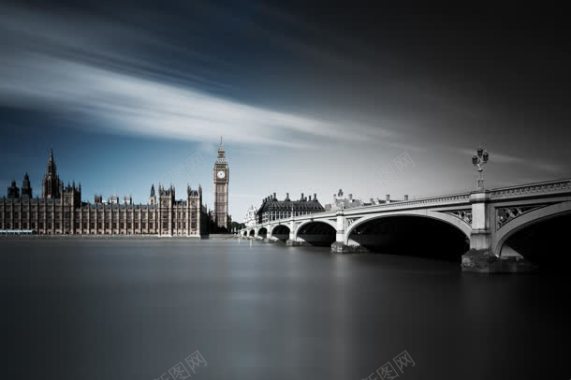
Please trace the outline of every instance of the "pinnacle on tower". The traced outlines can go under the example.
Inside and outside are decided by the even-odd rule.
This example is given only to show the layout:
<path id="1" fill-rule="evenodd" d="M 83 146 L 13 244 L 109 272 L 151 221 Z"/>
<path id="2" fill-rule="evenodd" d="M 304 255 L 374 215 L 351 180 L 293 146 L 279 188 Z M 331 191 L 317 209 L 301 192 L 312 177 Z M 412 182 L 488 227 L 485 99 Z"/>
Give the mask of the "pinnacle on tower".
<path id="1" fill-rule="evenodd" d="M 27 196 L 28 198 L 32 198 L 32 190 L 29 178 L 28 173 L 26 172 L 23 179 L 22 184 L 22 189 L 21 187 L 22 193 L 22 197 Z"/>
<path id="2" fill-rule="evenodd" d="M 218 153 L 217 162 L 220 163 L 224 163 L 226 162 L 225 153 L 222 136 L 221 136 L 220 140 L 220 144 L 218 148 Z"/>
<path id="3" fill-rule="evenodd" d="M 48 199 L 59 199 L 63 190 L 63 182 L 59 178 L 57 174 L 57 169 L 53 153 L 53 149 L 50 149 L 49 153 L 49 157 L 46 172 L 43 178 L 42 185 L 42 197 Z"/>

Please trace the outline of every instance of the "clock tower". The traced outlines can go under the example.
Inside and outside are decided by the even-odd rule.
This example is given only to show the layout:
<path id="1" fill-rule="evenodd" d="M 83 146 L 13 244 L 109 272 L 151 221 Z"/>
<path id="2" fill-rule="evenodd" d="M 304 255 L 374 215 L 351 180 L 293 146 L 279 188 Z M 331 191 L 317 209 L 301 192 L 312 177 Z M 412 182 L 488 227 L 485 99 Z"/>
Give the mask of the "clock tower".
<path id="1" fill-rule="evenodd" d="M 226 160 L 224 147 L 221 138 L 219 147 L 218 148 L 218 156 L 213 169 L 214 186 L 215 190 L 214 207 L 214 220 L 216 225 L 220 228 L 228 228 L 228 195 L 229 173 L 228 161 Z"/>

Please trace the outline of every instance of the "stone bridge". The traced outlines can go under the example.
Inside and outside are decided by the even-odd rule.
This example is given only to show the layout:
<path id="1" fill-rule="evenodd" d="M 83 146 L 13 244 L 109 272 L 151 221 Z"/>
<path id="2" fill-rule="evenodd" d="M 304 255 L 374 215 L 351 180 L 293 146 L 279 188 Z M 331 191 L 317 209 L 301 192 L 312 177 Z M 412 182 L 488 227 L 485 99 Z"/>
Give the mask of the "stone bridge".
<path id="1" fill-rule="evenodd" d="M 330 246 L 334 253 L 373 252 L 401 253 L 407 251 L 415 255 L 448 258 L 461 258 L 463 270 L 481 272 L 508 272 L 523 271 L 533 268 L 535 263 L 545 261 L 545 251 L 565 250 L 563 238 L 571 229 L 571 180 L 559 180 L 450 195 L 360 207 L 269 221 L 240 231 L 240 235 L 291 245 L 311 245 Z"/>

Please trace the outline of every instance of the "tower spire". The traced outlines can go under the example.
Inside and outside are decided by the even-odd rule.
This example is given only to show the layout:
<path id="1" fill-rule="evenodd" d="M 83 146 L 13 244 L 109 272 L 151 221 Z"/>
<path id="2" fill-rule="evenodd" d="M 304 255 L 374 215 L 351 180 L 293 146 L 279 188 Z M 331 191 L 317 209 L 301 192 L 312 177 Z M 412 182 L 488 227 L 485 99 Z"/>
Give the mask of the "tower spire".
<path id="1" fill-rule="evenodd" d="M 48 162 L 46 172 L 44 176 L 42 186 L 43 194 L 43 198 L 52 199 L 56 199 L 60 198 L 63 182 L 62 184 L 57 174 L 57 169 L 53 153 L 53 149 L 50 147 Z"/>
<path id="2" fill-rule="evenodd" d="M 217 162 L 221 163 L 225 163 L 226 161 L 225 154 L 225 150 L 223 144 L 223 139 L 221 135 L 220 140 L 220 144 L 218 148 L 218 155 Z"/>

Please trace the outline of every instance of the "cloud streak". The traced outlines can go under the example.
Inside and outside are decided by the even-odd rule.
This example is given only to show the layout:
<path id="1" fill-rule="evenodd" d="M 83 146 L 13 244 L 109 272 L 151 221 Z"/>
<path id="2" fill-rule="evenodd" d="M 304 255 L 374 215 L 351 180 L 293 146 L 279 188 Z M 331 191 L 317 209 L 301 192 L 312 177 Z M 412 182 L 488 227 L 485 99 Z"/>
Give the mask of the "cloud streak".
<path id="1" fill-rule="evenodd" d="M 59 26 L 60 17 L 12 10 L 0 17 L 0 29 L 4 31 L 3 43 L 8 45 L 10 54 L 0 59 L 0 101 L 5 105 L 37 109 L 77 116 L 72 125 L 82 128 L 97 125 L 99 131 L 162 138 L 200 141 L 217 139 L 220 134 L 233 143 L 276 145 L 301 148 L 311 146 L 321 141 L 366 141 L 374 133 L 367 126 L 355 125 L 351 130 L 335 121 L 253 106 L 204 91 L 175 80 L 170 81 L 145 70 L 133 71 L 133 62 L 145 66 L 144 62 L 131 53 L 122 53 L 111 48 L 109 41 L 93 40 L 90 36 L 73 34 Z M 87 18 L 88 30 L 110 28 L 116 32 L 115 38 L 133 39 L 134 33 L 125 28 L 99 24 L 92 18 Z"/>
<path id="2" fill-rule="evenodd" d="M 291 145 L 276 138 L 281 134 L 297 133 L 324 137 L 328 132 L 328 125 L 319 121 L 294 115 L 256 108 L 189 89 L 105 70 L 82 64 L 44 57 L 30 57 L 26 60 L 19 59 L 16 67 L 7 70 L 5 65 L 1 75 L 0 97 L 5 104 L 33 106 L 45 110 L 57 109 L 64 112 L 78 114 L 85 118 L 102 120 L 96 124 L 106 131 L 157 137 L 194 140 L 211 139 L 221 135 L 232 141 L 248 143 L 266 143 L 284 145 Z"/>

